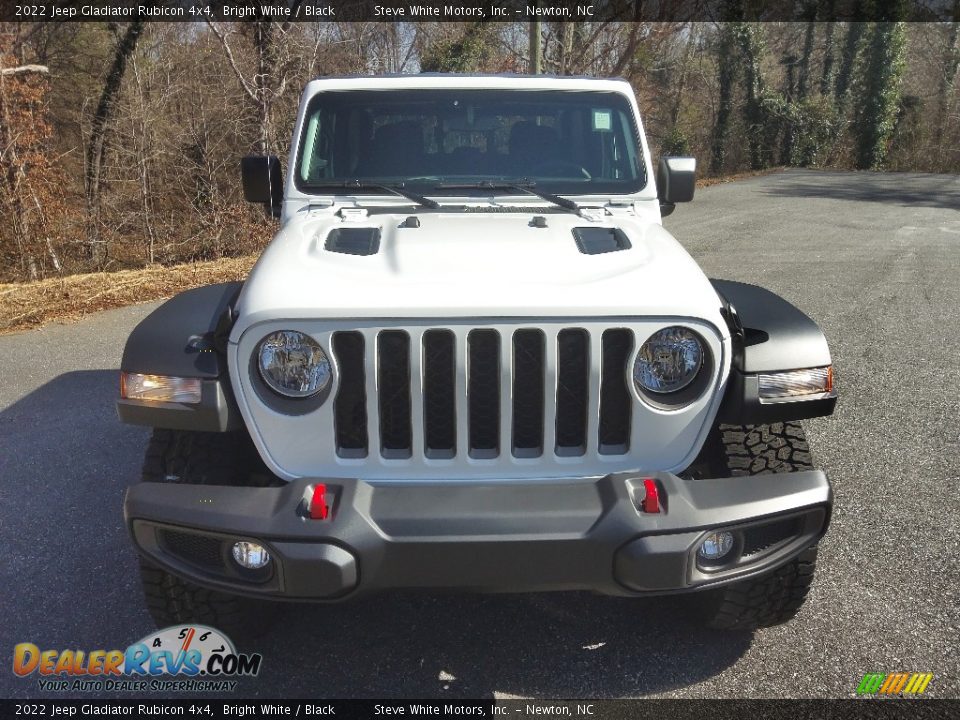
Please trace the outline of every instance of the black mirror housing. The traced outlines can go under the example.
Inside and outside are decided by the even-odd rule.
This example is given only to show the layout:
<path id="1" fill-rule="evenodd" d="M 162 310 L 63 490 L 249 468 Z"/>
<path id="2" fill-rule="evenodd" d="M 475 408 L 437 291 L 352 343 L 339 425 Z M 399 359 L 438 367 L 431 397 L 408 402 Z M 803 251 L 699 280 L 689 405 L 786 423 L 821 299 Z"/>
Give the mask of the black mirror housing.
<path id="1" fill-rule="evenodd" d="M 279 218 L 283 197 L 283 178 L 279 159 L 275 156 L 248 156 L 241 159 L 241 172 L 244 197 L 248 202 L 263 204 L 268 214 Z"/>
<path id="2" fill-rule="evenodd" d="M 659 162 L 656 182 L 659 199 L 662 206 L 668 206 L 663 215 L 669 214 L 673 210 L 672 205 L 679 202 L 689 202 L 694 198 L 696 175 L 696 157 L 662 157 Z"/>

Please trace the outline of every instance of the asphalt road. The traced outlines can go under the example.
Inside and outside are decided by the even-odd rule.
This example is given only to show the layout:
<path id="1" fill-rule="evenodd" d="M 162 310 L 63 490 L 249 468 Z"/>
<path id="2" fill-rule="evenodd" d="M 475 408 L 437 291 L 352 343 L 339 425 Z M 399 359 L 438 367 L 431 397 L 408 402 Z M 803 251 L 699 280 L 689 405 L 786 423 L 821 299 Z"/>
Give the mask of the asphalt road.
<path id="1" fill-rule="evenodd" d="M 669 600 L 636 601 L 575 594 L 521 596 L 395 595 L 336 607 L 290 606 L 282 626 L 256 647 L 265 657 L 261 677 L 241 683 L 241 695 L 333 697 L 633 697 L 851 697 L 864 672 L 921 671 L 935 673 L 928 696 L 960 697 L 960 428 L 960 180 L 957 176 L 889 175 L 792 171 L 705 189 L 665 221 L 711 276 L 763 284 L 789 299 L 822 324 L 834 353 L 841 399 L 835 416 L 806 423 L 815 459 L 833 478 L 837 502 L 832 528 L 823 542 L 817 581 L 804 611 L 788 625 L 751 634 L 717 635 L 688 624 Z M 80 322 L 0 338 L 0 594 L 5 620 L 0 626 L 0 696 L 41 697 L 35 679 L 18 679 L 9 671 L 12 645 L 30 640 L 43 648 L 123 648 L 153 629 L 141 601 L 133 554 L 121 524 L 121 494 L 136 478 L 148 431 L 119 424 L 113 407 L 121 348 L 129 330 L 153 304 L 103 313 Z"/>

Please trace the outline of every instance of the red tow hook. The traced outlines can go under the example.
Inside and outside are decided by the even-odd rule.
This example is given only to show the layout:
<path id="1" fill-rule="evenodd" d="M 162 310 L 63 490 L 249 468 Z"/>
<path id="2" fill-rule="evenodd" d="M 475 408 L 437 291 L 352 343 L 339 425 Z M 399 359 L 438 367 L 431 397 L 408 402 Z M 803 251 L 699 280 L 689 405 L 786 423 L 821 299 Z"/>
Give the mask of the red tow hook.
<path id="1" fill-rule="evenodd" d="M 645 491 L 645 495 L 641 503 L 641 508 L 644 513 L 660 513 L 660 508 L 659 491 L 654 479 L 646 477 L 643 481 Z"/>
<path id="2" fill-rule="evenodd" d="M 309 506 L 309 515 L 311 519 L 320 520 L 326 519 L 329 515 L 329 507 L 326 500 L 326 493 L 327 489 L 325 484 L 314 484 Z"/>

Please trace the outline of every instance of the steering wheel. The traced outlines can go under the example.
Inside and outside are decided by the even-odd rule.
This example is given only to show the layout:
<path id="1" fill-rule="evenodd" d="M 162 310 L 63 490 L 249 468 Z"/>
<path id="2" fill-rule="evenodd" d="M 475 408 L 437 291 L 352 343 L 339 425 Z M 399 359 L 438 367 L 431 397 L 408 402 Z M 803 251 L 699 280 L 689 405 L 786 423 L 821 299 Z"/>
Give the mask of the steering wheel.
<path id="1" fill-rule="evenodd" d="M 531 173 L 536 176 L 563 177 L 573 175 L 578 175 L 587 180 L 593 179 L 591 174 L 584 168 L 574 162 L 559 160 L 548 160 L 533 167 Z"/>

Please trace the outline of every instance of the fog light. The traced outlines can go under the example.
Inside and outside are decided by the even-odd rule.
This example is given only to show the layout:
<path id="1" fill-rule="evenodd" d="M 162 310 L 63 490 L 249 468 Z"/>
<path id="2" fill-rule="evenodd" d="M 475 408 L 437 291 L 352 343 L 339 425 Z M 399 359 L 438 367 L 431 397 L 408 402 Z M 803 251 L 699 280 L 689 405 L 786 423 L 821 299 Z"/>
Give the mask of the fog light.
<path id="1" fill-rule="evenodd" d="M 708 534 L 702 542 L 698 550 L 699 557 L 710 562 L 715 562 L 726 556 L 732 549 L 734 545 L 734 538 L 731 532 L 722 531 Z"/>
<path id="2" fill-rule="evenodd" d="M 241 566 L 248 569 L 260 569 L 266 566 L 271 560 L 269 552 L 263 546 L 252 542 L 242 541 L 234 544 L 232 550 L 234 560 Z"/>

